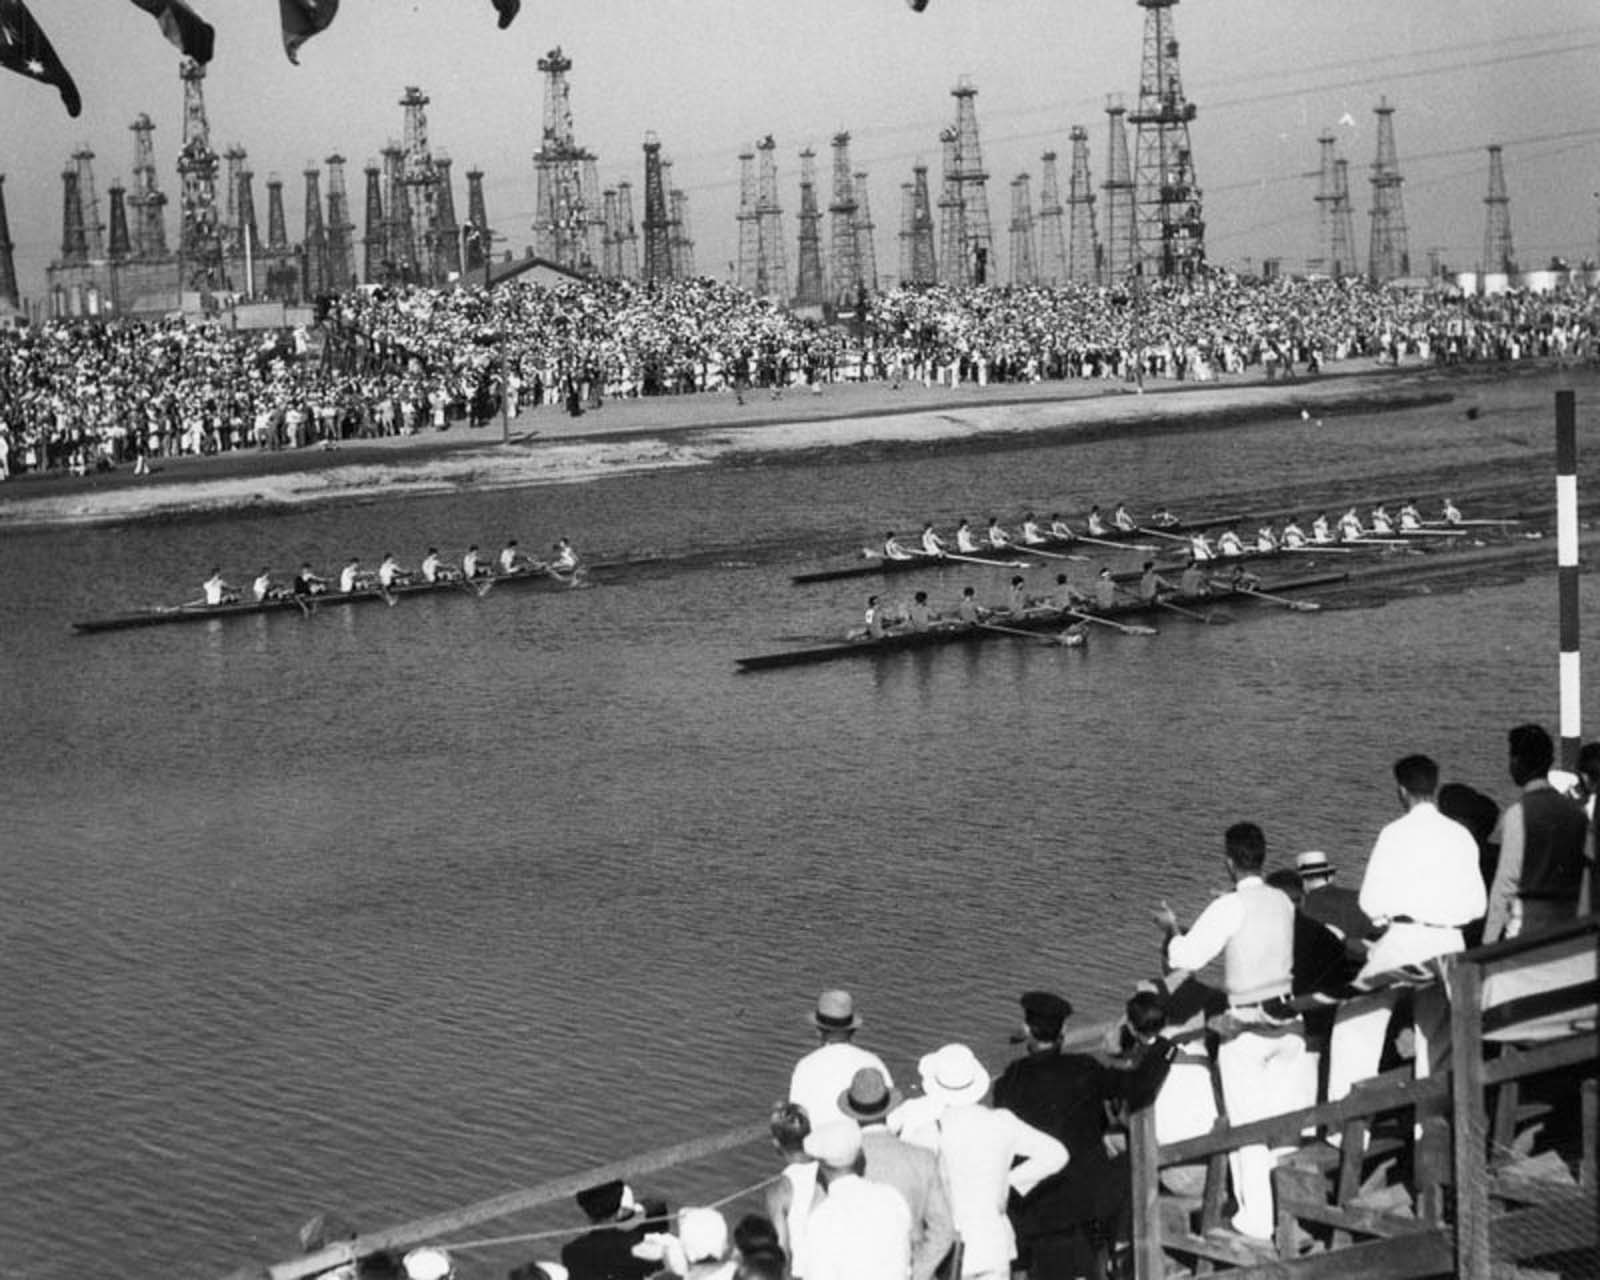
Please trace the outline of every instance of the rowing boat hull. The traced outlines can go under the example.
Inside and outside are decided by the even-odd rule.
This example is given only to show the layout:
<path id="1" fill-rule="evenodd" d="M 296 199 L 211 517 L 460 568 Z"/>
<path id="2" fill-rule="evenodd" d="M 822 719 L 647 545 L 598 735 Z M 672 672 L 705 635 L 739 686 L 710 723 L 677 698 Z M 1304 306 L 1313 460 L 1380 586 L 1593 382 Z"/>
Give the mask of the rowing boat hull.
<path id="1" fill-rule="evenodd" d="M 1000 619 L 1006 630 L 963 624 L 947 625 L 920 632 L 894 632 L 878 638 L 842 642 L 813 648 L 758 655 L 735 660 L 741 671 L 756 671 L 815 664 L 853 657 L 879 656 L 950 644 L 964 644 L 991 640 L 1017 630 L 1047 634 L 1058 631 L 1077 621 L 1073 616 L 1055 611 Z M 1205 596 L 1171 596 L 1164 603 L 1190 609 L 1207 607 L 1222 602 L 1246 604 L 1263 600 L 1260 595 L 1220 588 Z M 1347 573 L 1330 573 L 1294 579 L 1260 588 L 1274 595 L 1310 590 L 1345 582 Z M 1165 611 L 1163 605 L 1131 601 L 1091 615 L 1105 620 L 1121 621 L 1159 615 Z"/>
<path id="2" fill-rule="evenodd" d="M 304 607 L 313 612 L 324 607 L 389 602 L 408 597 L 462 591 L 478 594 L 496 585 L 566 590 L 577 584 L 584 572 L 581 568 L 575 576 L 559 576 L 543 570 L 521 570 L 481 577 L 470 583 L 460 580 L 445 582 L 417 582 L 392 586 L 386 592 L 378 588 L 364 588 L 349 593 L 329 592 L 306 598 Z M 278 613 L 302 614 L 302 601 L 292 596 L 258 601 L 243 601 L 219 606 L 187 605 L 137 611 L 71 624 L 75 633 L 86 634 Z"/>
<path id="3" fill-rule="evenodd" d="M 1196 521 L 1178 522 L 1152 531 L 1153 527 L 1095 535 L 1095 540 L 1052 538 L 1033 544 L 1016 543 L 1001 549 L 983 549 L 970 555 L 974 558 L 1008 566 L 1035 551 L 1062 553 L 1073 551 L 1113 550 L 1098 543 L 1126 544 L 1139 542 L 1161 534 L 1179 534 L 1187 531 L 1228 525 L 1247 518 L 1246 514 L 1232 514 Z M 807 572 L 791 576 L 792 584 L 799 585 L 871 576 L 886 575 L 944 567 L 967 567 L 968 561 L 920 555 L 904 560 L 876 557 L 866 562 L 845 567 Z"/>

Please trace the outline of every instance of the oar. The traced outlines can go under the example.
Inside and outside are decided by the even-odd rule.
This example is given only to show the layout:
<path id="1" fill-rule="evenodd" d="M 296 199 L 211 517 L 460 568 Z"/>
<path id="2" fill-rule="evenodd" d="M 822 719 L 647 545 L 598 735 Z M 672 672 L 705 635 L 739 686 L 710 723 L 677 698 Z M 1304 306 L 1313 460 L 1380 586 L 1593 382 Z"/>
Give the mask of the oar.
<path id="1" fill-rule="evenodd" d="M 1228 592 L 1250 596 L 1281 604 L 1295 611 L 1307 612 L 1320 610 L 1321 604 L 1317 602 L 1295 600 L 1245 586 L 1217 580 L 1213 580 L 1213 586 Z"/>
<path id="2" fill-rule="evenodd" d="M 942 558 L 962 562 L 995 567 L 1022 568 L 1027 567 L 1026 562 L 1018 560 L 1003 560 L 987 558 L 959 553 L 946 553 Z"/>
<path id="3" fill-rule="evenodd" d="M 1064 608 L 1063 615 L 1077 620 L 1096 623 L 1130 635 L 1158 635 L 1156 628 L 1134 624 L 1125 624 L 1091 614 Z"/>
<path id="4" fill-rule="evenodd" d="M 1176 542 L 1188 544 L 1190 539 L 1184 536 L 1168 533 L 1158 529 L 1139 525 L 1137 532 L 1150 536 L 1154 536 Z"/>
<path id="5" fill-rule="evenodd" d="M 1019 637 L 1033 639 L 1043 644 L 1058 646 L 1063 644 L 1060 636 L 1042 635 L 1037 632 L 1014 628 L 986 622 L 980 622 L 976 625 L 982 629 Z"/>
<path id="6" fill-rule="evenodd" d="M 1087 562 L 1091 557 L 1081 555 L 1044 550 L 1027 544 L 1020 544 L 1028 555 L 1068 561 Z"/>
<path id="7" fill-rule="evenodd" d="M 1160 548 L 1152 544 L 1146 544 L 1123 541 L 1116 541 L 1098 538 L 1087 535 L 1076 535 L 1080 541 L 1096 545 L 1117 549 L 1126 549 L 1144 551 L 1155 551 Z"/>
<path id="8" fill-rule="evenodd" d="M 1467 531 L 1463 529 L 1428 528 L 1401 531 L 1405 537 L 1457 537 L 1468 536 Z"/>
<path id="9" fill-rule="evenodd" d="M 1348 547 L 1343 548 L 1324 544 L 1309 544 L 1295 547 L 1279 547 L 1279 551 L 1285 552 L 1319 554 L 1354 554 L 1353 549 Z"/>
<path id="10" fill-rule="evenodd" d="M 1195 621 L 1207 624 L 1212 624 L 1216 621 L 1208 616 L 1175 604 L 1170 601 L 1157 599 L 1155 602 L 1159 607 L 1164 608 Z"/>
<path id="11" fill-rule="evenodd" d="M 1454 527 L 1479 526 L 1500 526 L 1526 523 L 1522 518 L 1479 518 L 1475 519 L 1464 519 L 1454 522 Z M 1436 524 L 1440 522 L 1424 522 L 1430 524 Z"/>
<path id="12" fill-rule="evenodd" d="M 1358 538 L 1342 540 L 1345 546 L 1409 546 L 1407 538 L 1388 538 L 1363 536 Z"/>

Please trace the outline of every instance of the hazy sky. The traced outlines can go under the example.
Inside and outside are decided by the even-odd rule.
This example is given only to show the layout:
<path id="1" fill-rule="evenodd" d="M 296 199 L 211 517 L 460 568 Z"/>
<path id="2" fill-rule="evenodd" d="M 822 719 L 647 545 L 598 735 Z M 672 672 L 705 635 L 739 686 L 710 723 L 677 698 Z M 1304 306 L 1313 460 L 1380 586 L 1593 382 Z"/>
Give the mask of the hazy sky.
<path id="1" fill-rule="evenodd" d="M 572 58 L 571 97 L 579 142 L 599 155 L 602 186 L 631 179 L 642 219 L 642 136 L 657 133 L 687 194 L 699 269 L 724 276 L 737 251 L 738 151 L 769 132 L 776 136 L 791 281 L 796 259 L 799 149 L 813 145 L 826 183 L 829 137 L 850 130 L 854 167 L 868 170 L 880 271 L 895 271 L 902 184 L 919 158 L 929 164 L 936 199 L 940 128 L 954 118 L 950 90 L 964 74 L 975 84 L 998 255 L 1005 264 L 1011 177 L 1030 171 L 1037 205 L 1041 152 L 1056 149 L 1065 188 L 1071 125 L 1089 128 L 1093 183 L 1103 182 L 1108 92 L 1136 102 L 1144 13 L 1134 0 L 935 0 L 918 16 L 901 0 L 525 0 L 520 18 L 502 33 L 488 0 L 345 0 L 335 26 L 303 47 L 298 68 L 283 57 L 275 0 L 191 0 L 218 31 L 205 89 L 215 149 L 241 143 L 249 152 L 264 235 L 266 175 L 283 174 L 291 239 L 300 237 L 304 167 L 336 150 L 347 156 L 353 214 L 362 223 L 362 164 L 402 130 L 401 92 L 413 83 L 428 93 L 431 143 L 453 157 L 457 214 L 465 217 L 465 169 L 484 169 L 489 219 L 518 251 L 529 241 L 543 87 L 536 60 L 557 44 Z M 1350 167 L 1358 256 L 1365 262 L 1376 103 L 1383 94 L 1392 102 L 1413 264 L 1420 271 L 1435 247 L 1453 267 L 1475 266 L 1482 250 L 1488 143 L 1503 143 L 1515 246 L 1523 265 L 1595 255 L 1600 220 L 1600 6 L 1592 0 L 1183 0 L 1174 11 L 1185 89 L 1199 111 L 1191 135 L 1213 262 L 1236 265 L 1276 255 L 1292 270 L 1317 253 L 1316 135 L 1333 126 Z M 27 0 L 83 92 L 84 114 L 69 120 L 54 89 L 0 73 L 0 162 L 23 295 L 42 293 L 45 265 L 61 251 L 61 171 L 79 145 L 92 147 L 102 207 L 113 179 L 130 180 L 135 115 L 150 113 L 174 244 L 182 99 L 176 52 L 129 0 Z"/>

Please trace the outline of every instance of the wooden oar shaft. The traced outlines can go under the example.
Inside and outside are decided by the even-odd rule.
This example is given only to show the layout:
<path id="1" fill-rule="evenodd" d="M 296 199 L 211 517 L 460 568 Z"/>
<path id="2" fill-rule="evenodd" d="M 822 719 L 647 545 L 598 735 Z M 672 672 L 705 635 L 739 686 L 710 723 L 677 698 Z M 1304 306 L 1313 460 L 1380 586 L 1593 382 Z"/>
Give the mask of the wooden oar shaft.
<path id="1" fill-rule="evenodd" d="M 1163 538 L 1172 541 L 1186 544 L 1191 540 L 1183 535 L 1169 533 L 1158 529 L 1146 526 L 1138 526 L 1137 533 Z"/>
<path id="2" fill-rule="evenodd" d="M 990 558 L 963 553 L 947 553 L 943 558 L 966 563 L 971 563 L 995 567 L 1021 568 L 1025 566 L 1023 562 L 1015 560 L 1006 560 Z"/>
<path id="3" fill-rule="evenodd" d="M 1127 634 L 1141 634 L 1140 630 L 1134 627 L 1092 614 L 1070 609 L 1063 609 L 1063 615 L 1080 621 L 1091 622 L 1106 626 Z"/>
<path id="4" fill-rule="evenodd" d="M 1155 545 L 1106 539 L 1085 535 L 1077 535 L 1080 540 L 1091 544 L 1110 548 L 1149 551 L 1159 550 Z"/>

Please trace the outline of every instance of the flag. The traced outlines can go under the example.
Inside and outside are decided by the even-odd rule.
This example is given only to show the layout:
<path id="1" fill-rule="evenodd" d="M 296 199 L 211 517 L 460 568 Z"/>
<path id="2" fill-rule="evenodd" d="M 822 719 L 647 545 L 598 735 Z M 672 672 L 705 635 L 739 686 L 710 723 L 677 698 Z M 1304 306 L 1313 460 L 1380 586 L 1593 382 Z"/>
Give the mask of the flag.
<path id="1" fill-rule="evenodd" d="M 133 0 L 134 4 L 157 19 L 164 37 L 185 55 L 203 64 L 211 61 L 214 44 L 214 29 L 197 14 L 182 0 Z"/>
<path id="2" fill-rule="evenodd" d="M 81 112 L 81 98 L 72 77 L 61 62 L 49 41 L 21 0 L 0 0 L 0 66 L 57 88 L 70 116 L 76 118 Z"/>
<path id="3" fill-rule="evenodd" d="M 493 0 L 493 4 L 499 15 L 498 26 L 501 30 L 507 29 L 519 13 L 522 0 Z"/>
<path id="4" fill-rule="evenodd" d="M 337 15 L 339 0 L 280 0 L 281 21 L 285 51 L 291 63 L 298 65 L 298 50 L 303 43 L 329 26 Z"/>

